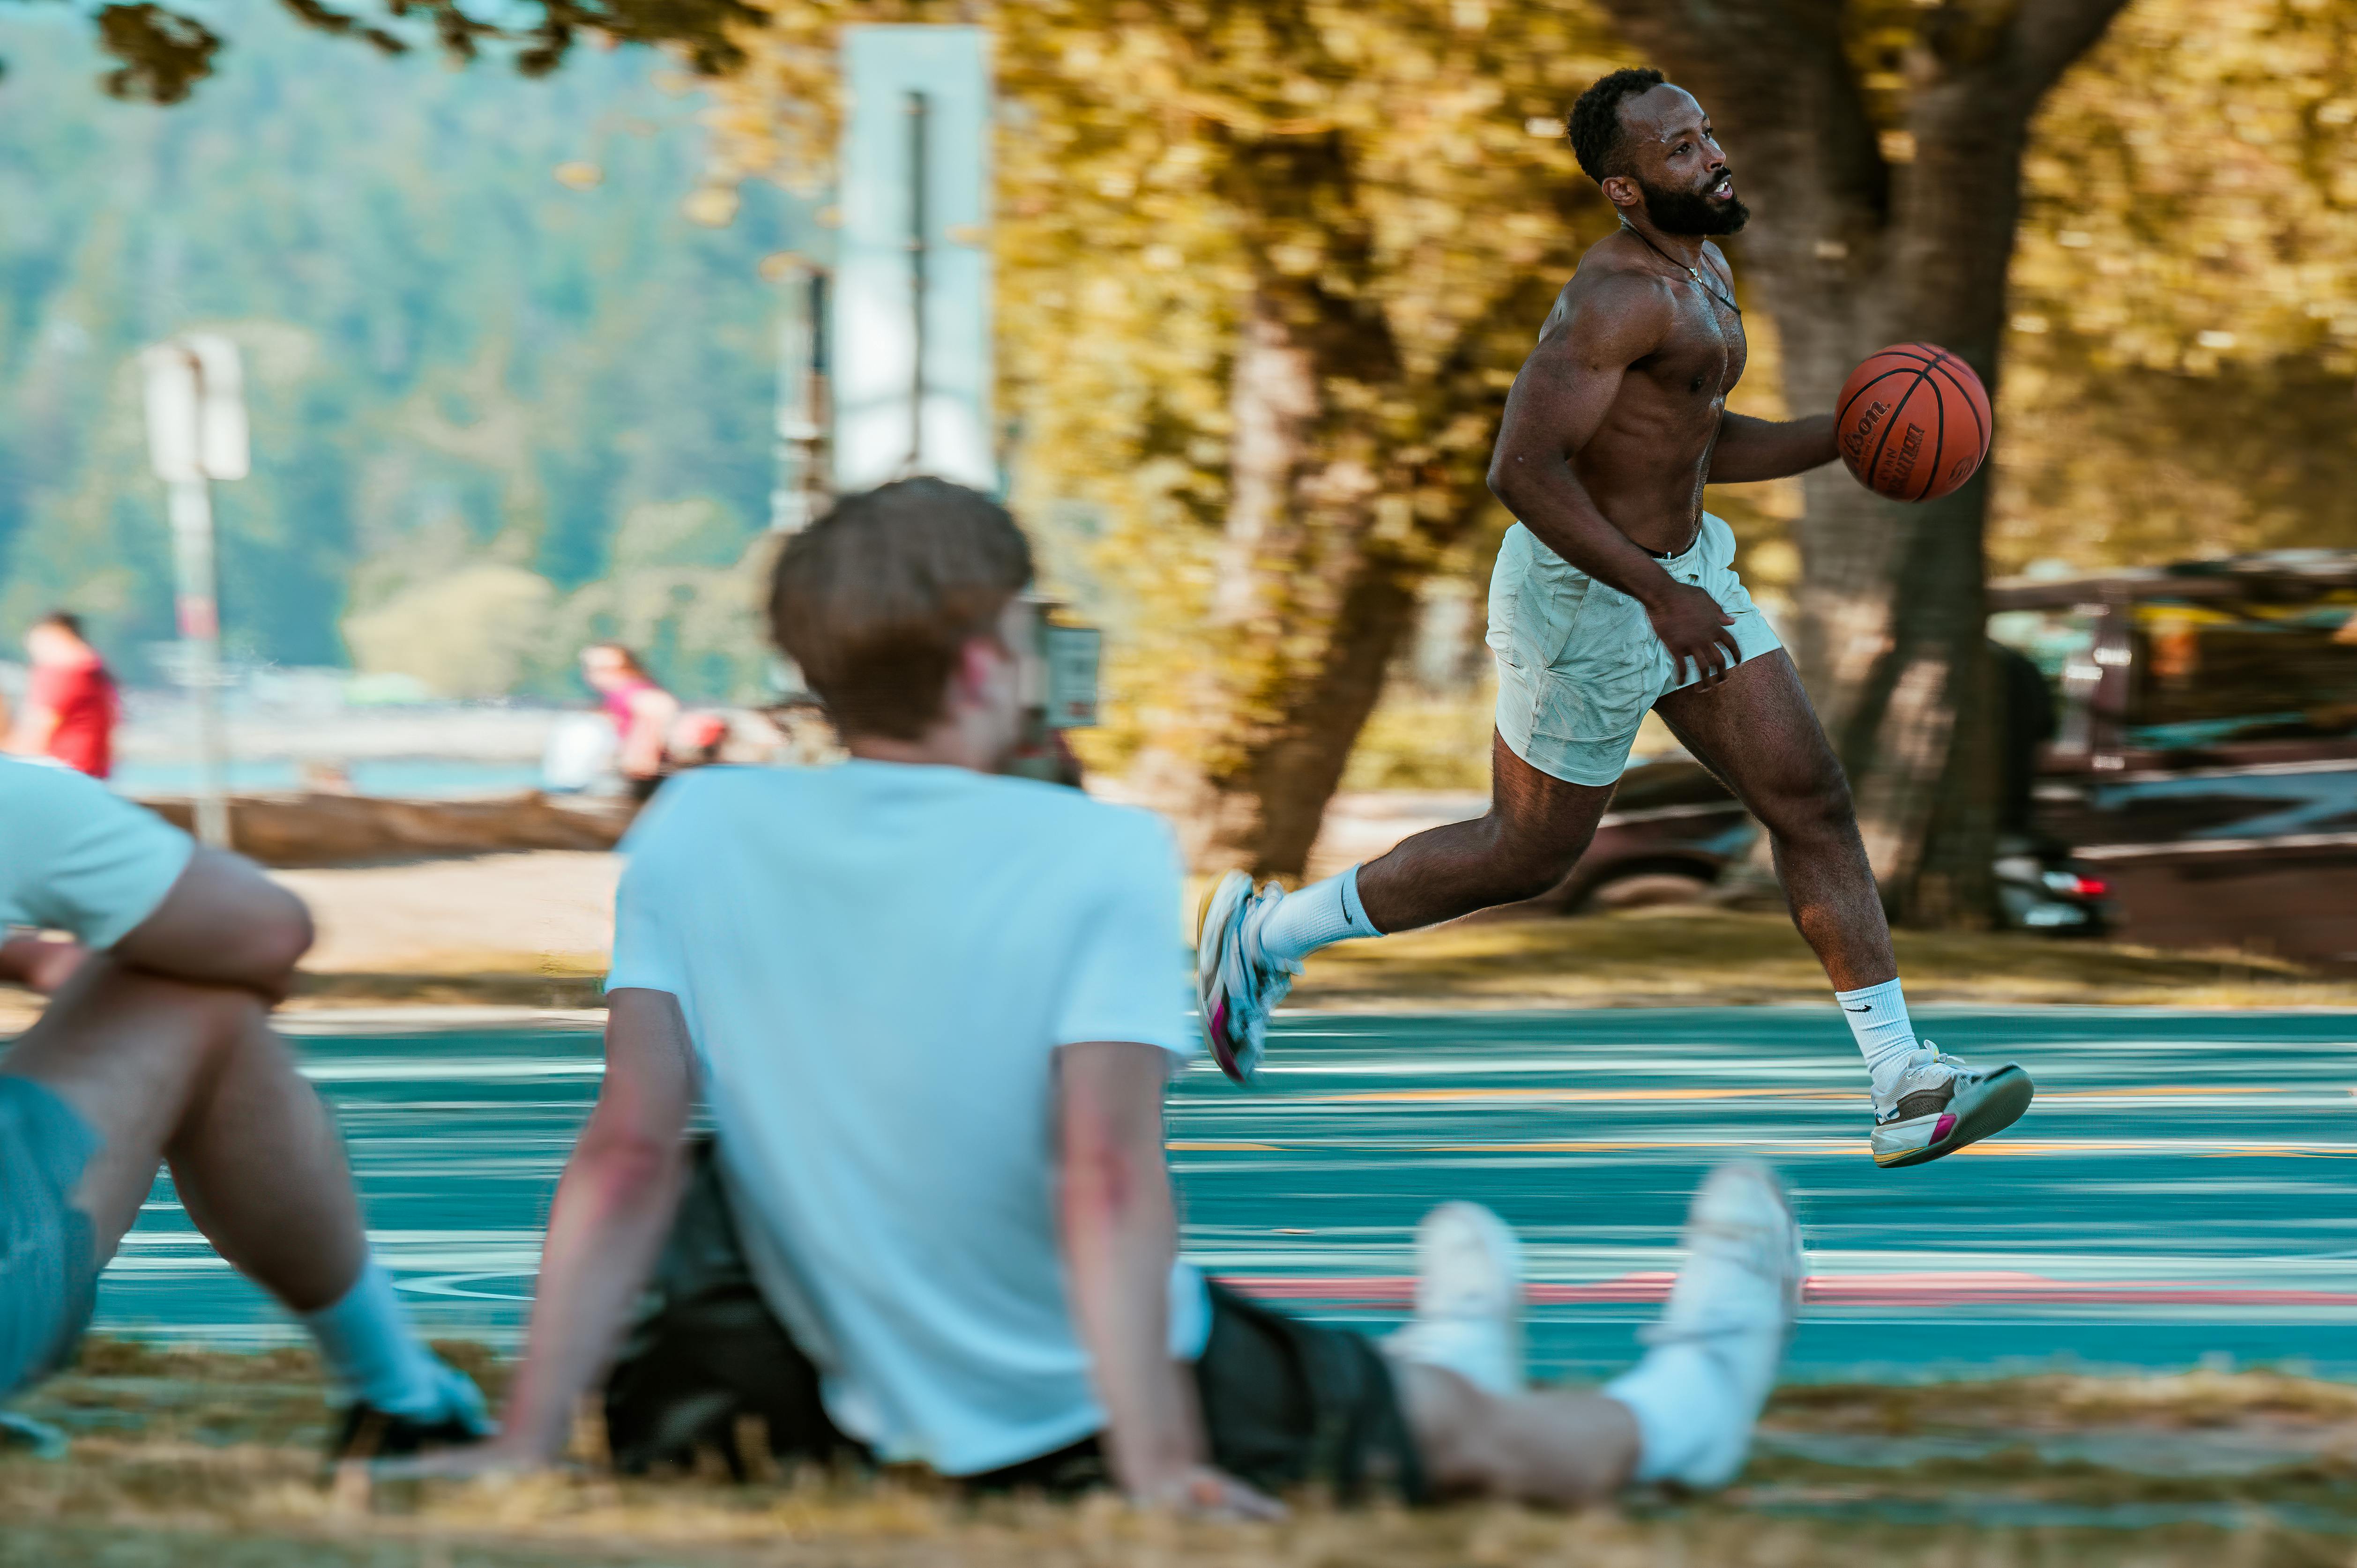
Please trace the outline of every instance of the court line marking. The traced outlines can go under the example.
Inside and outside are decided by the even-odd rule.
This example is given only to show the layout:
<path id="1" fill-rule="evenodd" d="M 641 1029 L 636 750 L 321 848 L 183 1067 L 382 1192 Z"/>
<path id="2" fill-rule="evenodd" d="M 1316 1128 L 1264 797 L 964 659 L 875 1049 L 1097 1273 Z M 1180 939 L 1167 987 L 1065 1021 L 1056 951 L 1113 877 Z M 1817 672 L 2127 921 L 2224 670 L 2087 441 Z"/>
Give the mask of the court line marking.
<path id="1" fill-rule="evenodd" d="M 1804 1282 L 1803 1299 L 1816 1305 L 1909 1306 L 2038 1305 L 2188 1305 L 2244 1307 L 2357 1308 L 2357 1292 L 2287 1288 L 2215 1286 L 2168 1281 L 2080 1282 L 2021 1272 L 1982 1271 L 1962 1273 L 1813 1275 Z M 1412 1306 L 1415 1283 L 1413 1276 L 1222 1275 L 1221 1282 L 1256 1297 Z M 1525 1300 L 1534 1306 L 1657 1303 L 1667 1299 L 1676 1276 L 1668 1271 L 1641 1271 L 1594 1282 L 1533 1282 L 1525 1285 Z"/>
<path id="2" fill-rule="evenodd" d="M 1782 1089 L 1701 1088 L 1605 1090 L 1498 1087 L 1354 1091 L 1286 1097 L 1288 1103 L 1305 1105 L 1366 1103 L 1448 1103 L 1492 1101 L 1584 1103 L 1674 1101 L 1760 1099 L 1846 1102 L 1865 1098 L 1864 1091 Z M 2136 1088 L 2041 1090 L 2038 1101 L 2126 1099 L 2204 1098 L 2218 1096 L 2309 1095 L 2343 1092 L 2338 1086 L 2227 1086 L 2165 1085 Z"/>

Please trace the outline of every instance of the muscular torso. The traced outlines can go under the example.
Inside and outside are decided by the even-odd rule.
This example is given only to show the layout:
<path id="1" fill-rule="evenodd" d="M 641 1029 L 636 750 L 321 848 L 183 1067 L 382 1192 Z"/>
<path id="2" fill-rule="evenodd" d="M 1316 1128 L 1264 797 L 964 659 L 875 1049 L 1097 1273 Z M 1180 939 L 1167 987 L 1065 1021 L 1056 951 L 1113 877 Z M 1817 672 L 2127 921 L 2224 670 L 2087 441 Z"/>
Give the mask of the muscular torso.
<path id="1" fill-rule="evenodd" d="M 1643 280 L 1657 288 L 1668 307 L 1670 325 L 1653 351 L 1630 364 L 1598 430 L 1570 457 L 1571 468 L 1599 510 L 1634 542 L 1657 553 L 1675 553 L 1689 545 L 1699 524 L 1705 484 L 1728 395 L 1744 370 L 1748 349 L 1739 314 L 1712 296 L 1733 298 L 1732 276 L 1716 246 L 1706 245 L 1700 284 L 1652 252 L 1634 234 L 1622 231 L 1591 247 L 1560 295 L 1541 334 L 1538 352 L 1578 349 L 1564 336 L 1574 329 L 1580 304 L 1608 280 Z"/>

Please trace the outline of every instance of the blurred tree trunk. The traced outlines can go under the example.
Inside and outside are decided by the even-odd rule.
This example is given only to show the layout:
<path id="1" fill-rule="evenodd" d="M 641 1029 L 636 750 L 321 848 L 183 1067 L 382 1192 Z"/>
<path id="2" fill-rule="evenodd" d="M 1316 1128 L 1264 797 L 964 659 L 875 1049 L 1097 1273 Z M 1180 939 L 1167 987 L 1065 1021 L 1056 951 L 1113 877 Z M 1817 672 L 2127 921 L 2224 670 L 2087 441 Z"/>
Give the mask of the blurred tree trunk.
<path id="1" fill-rule="evenodd" d="M 1873 349 L 1896 340 L 1931 340 L 1964 357 L 1994 390 L 2029 119 L 2061 72 L 2100 37 L 2125 0 L 2015 0 L 2009 5 L 1939 4 L 1910 23 L 1896 102 L 1878 105 L 1861 82 L 1840 0 L 1603 0 L 1628 37 L 1712 113 L 1755 217 L 1738 244 L 1745 281 L 1774 315 L 1782 342 L 1786 399 L 1795 413 L 1829 408 L 1848 371 Z M 1850 775 L 1868 849 L 1895 917 L 1912 924 L 1985 924 L 1991 917 L 1998 715 L 1986 657 L 1984 538 L 1987 473 L 1943 500 L 1909 507 L 1878 499 L 1836 466 L 1807 477 L 1792 650 Z"/>
<path id="2" fill-rule="evenodd" d="M 1240 147 L 1226 188 L 1256 235 L 1283 237 L 1308 221 L 1325 231 L 1321 277 L 1289 276 L 1264 245 L 1232 354 L 1228 500 L 1204 635 L 1211 644 L 1181 725 L 1147 750 L 1138 779 L 1177 819 L 1189 863 L 1208 867 L 1245 866 L 1258 875 L 1299 875 L 1353 746 L 1416 613 L 1417 587 L 1439 540 L 1432 526 L 1384 527 L 1394 467 L 1368 409 L 1404 372 L 1387 321 L 1356 287 L 1369 263 L 1362 221 L 1351 209 L 1347 152 L 1338 135 L 1310 135 Z"/>

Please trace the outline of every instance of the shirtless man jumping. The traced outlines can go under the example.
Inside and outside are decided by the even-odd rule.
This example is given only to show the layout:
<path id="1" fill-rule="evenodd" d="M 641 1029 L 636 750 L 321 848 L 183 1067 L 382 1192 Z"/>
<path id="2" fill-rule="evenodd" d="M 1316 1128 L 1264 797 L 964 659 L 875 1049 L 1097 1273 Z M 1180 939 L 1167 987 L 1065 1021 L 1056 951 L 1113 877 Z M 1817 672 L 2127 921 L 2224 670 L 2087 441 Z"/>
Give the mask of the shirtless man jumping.
<path id="1" fill-rule="evenodd" d="M 1706 115 L 1694 98 L 1651 70 L 1619 70 L 1579 98 L 1567 130 L 1577 160 L 1620 212 L 1621 231 L 1590 248 L 1557 301 L 1509 396 L 1488 479 L 1519 521 L 1506 534 L 1491 586 L 1488 639 L 1500 670 L 1490 814 L 1415 835 L 1378 859 L 1289 894 L 1231 871 L 1208 898 L 1199 941 L 1199 1002 L 1217 1059 L 1239 1080 L 1257 1068 L 1269 1015 L 1309 952 L 1334 941 L 1415 929 L 1542 894 L 1560 881 L 1588 845 L 1649 708 L 1768 828 L 1794 922 L 1824 965 L 1869 1070 L 1875 1120 L 1869 1151 L 1882 1166 L 1925 1163 L 2005 1129 L 2027 1109 L 2034 1089 L 2018 1066 L 1976 1069 L 1918 1041 L 1909 1020 L 1883 909 L 1843 774 L 1789 657 L 1736 575 L 1729 528 L 1702 510 L 1705 484 L 1770 480 L 1814 468 L 1836 457 L 1831 414 L 1777 424 L 1727 412 L 1748 350 L 1727 263 L 1709 237 L 1739 231 L 1749 216 Z"/>

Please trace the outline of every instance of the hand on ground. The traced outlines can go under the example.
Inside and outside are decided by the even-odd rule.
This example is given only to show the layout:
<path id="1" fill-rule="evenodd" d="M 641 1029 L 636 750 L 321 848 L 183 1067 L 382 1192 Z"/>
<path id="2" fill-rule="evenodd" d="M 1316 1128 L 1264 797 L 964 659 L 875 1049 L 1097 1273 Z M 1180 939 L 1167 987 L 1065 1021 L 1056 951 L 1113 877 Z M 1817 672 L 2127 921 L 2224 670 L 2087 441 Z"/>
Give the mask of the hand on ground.
<path id="1" fill-rule="evenodd" d="M 1287 1512 L 1283 1504 L 1225 1473 L 1207 1466 L 1196 1466 L 1163 1482 L 1142 1489 L 1133 1499 L 1141 1506 L 1167 1509 L 1189 1517 L 1267 1520 L 1282 1520 Z"/>

